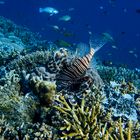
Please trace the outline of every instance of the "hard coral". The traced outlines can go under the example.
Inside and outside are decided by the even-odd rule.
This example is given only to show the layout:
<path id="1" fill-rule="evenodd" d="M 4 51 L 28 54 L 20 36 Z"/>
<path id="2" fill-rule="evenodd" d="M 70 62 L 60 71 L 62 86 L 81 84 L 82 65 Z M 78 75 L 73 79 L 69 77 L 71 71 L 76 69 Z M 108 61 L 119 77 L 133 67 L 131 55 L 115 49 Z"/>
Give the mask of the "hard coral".
<path id="1" fill-rule="evenodd" d="M 4 114 L 7 122 L 14 125 L 17 124 L 17 125 L 22 123 L 23 122 L 32 122 L 33 117 L 37 107 L 37 102 L 34 98 L 33 96 L 22 96 L 20 89 L 19 79 L 20 79 L 18 74 L 15 74 L 12 70 L 9 74 L 9 76 L 7 73 L 7 80 L 3 86 L 0 86 L 0 115 Z"/>
<path id="2" fill-rule="evenodd" d="M 47 48 L 47 44 L 45 40 L 41 41 L 40 38 L 39 34 L 30 32 L 29 29 L 18 26 L 11 21 L 3 17 L 0 17 L 0 66 L 4 64 L 7 64 L 14 59 L 18 57 L 19 57 L 25 53 L 28 53 L 36 50 L 36 49 L 40 50 L 45 48 L 46 50 Z"/>
<path id="3" fill-rule="evenodd" d="M 0 56 L 1 60 L 0 62 L 0 66 L 6 64 L 10 61 L 18 56 L 23 50 L 25 46 L 22 42 L 18 37 L 14 37 L 11 36 L 7 37 L 0 37 Z"/>
<path id="4" fill-rule="evenodd" d="M 3 35 L 4 33 L 4 36 L 12 36 L 20 38 L 23 43 L 23 44 L 28 45 L 31 47 L 31 46 L 35 46 L 34 47 L 38 45 L 41 45 L 40 37 L 39 34 L 30 32 L 28 28 L 27 30 L 27 28 L 18 26 L 11 21 L 3 17 L 0 17 L 0 31 Z"/>
<path id="5" fill-rule="evenodd" d="M 33 90 L 34 93 L 39 97 L 40 103 L 42 106 L 50 106 L 52 104 L 54 96 L 56 92 L 56 84 L 53 82 L 46 81 L 40 80 L 36 80 L 34 76 L 33 79 L 31 81 L 31 86 Z"/>
<path id="6" fill-rule="evenodd" d="M 134 82 L 134 81 L 139 79 L 140 77 L 140 75 L 136 72 L 134 70 L 130 70 L 125 68 L 117 67 L 119 68 L 115 67 L 111 67 L 100 65 L 98 65 L 97 68 L 98 72 L 102 79 L 105 83 L 109 83 L 111 81 L 123 81 L 124 78 L 126 81 L 127 82 Z"/>
<path id="7" fill-rule="evenodd" d="M 18 126 L 14 126 L 10 125 L 5 121 L 7 120 L 4 120 L 4 116 L 2 116 L 2 118 L 0 120 L 0 139 L 3 140 L 12 140 L 10 139 L 15 140 L 15 139 L 18 140 L 28 140 L 32 139 L 47 140 L 54 140 L 52 139 L 56 140 L 56 137 L 54 133 L 55 131 L 55 129 L 48 125 L 44 123 L 28 123 L 25 125 L 24 123 Z"/>
<path id="8" fill-rule="evenodd" d="M 124 125 L 121 120 L 113 122 L 114 121 L 111 121 L 107 122 L 103 117 L 101 112 L 100 104 L 98 103 L 90 108 L 87 106 L 85 106 L 85 100 L 83 99 L 82 98 L 81 105 L 79 106 L 71 104 L 68 103 L 63 96 L 60 95 L 58 99 L 57 97 L 56 100 L 57 100 L 59 105 L 58 106 L 54 106 L 55 109 L 59 111 L 63 120 L 63 122 L 58 129 L 60 129 L 62 135 L 58 136 L 62 139 L 68 139 L 73 140 L 71 139 L 84 140 L 123 140 L 128 139 L 126 140 L 131 140 L 139 138 L 138 131 L 135 133 L 136 132 L 133 126 L 132 122 L 129 122 L 125 128 L 123 127 Z M 139 130 L 139 128 L 136 129 Z"/>
<path id="9" fill-rule="evenodd" d="M 26 56 L 21 56 L 21 57 L 12 61 L 7 65 L 7 69 L 9 70 L 14 69 L 18 72 L 16 73 L 19 73 L 23 70 L 27 71 L 25 72 L 30 72 L 32 70 L 36 68 L 36 67 L 42 65 L 40 66 L 45 66 L 46 64 L 49 60 L 48 61 L 49 53 L 50 52 L 44 51 L 37 51 L 35 52 L 34 52 L 30 54 L 24 55 Z"/>
<path id="10" fill-rule="evenodd" d="M 61 138 L 69 138 L 82 139 L 86 140 L 87 139 L 94 139 L 95 135 L 98 137 L 99 137 L 99 133 L 97 121 L 97 118 L 100 112 L 100 108 L 99 104 L 98 104 L 90 109 L 89 107 L 85 107 L 85 105 L 84 98 L 82 101 L 80 106 L 69 105 L 63 96 L 61 96 L 57 99 L 56 99 L 58 102 L 62 104 L 62 106 L 53 106 L 58 110 L 59 110 L 64 118 L 64 126 L 60 127 L 61 132 L 62 130 L 62 134 Z"/>
<path id="11" fill-rule="evenodd" d="M 139 93 L 138 92 L 140 75 L 139 72 L 138 72 L 134 70 L 130 70 L 125 68 L 117 67 L 98 66 L 97 65 L 97 69 L 102 79 L 105 84 L 105 90 L 104 94 L 106 97 L 106 98 L 103 103 L 104 105 L 105 111 L 107 108 L 107 110 L 111 108 L 113 112 L 113 114 L 112 114 L 115 118 L 120 116 L 126 119 L 130 119 L 130 118 L 135 121 L 138 119 L 139 119 L 137 111 L 138 110 L 135 104 L 135 101 Z"/>

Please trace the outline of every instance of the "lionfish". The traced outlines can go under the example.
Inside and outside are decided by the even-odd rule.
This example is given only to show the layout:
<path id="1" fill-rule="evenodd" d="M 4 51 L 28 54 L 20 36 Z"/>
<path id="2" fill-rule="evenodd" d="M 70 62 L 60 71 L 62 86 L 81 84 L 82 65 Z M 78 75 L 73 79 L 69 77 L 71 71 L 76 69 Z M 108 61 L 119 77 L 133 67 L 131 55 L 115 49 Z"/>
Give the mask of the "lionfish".
<path id="1" fill-rule="evenodd" d="M 81 57 L 81 56 L 68 59 L 67 50 L 67 49 L 62 48 L 58 51 L 56 52 L 54 56 L 55 56 L 53 60 L 54 64 L 50 60 L 49 67 L 53 72 L 55 69 L 56 75 L 56 81 L 61 83 L 61 85 L 65 86 L 67 89 L 72 87 L 75 88 L 76 88 L 82 85 L 83 87 L 87 88 L 91 86 L 93 82 L 93 78 L 86 75 L 87 70 L 88 70 L 93 57 L 95 53 L 96 52 L 101 48 L 108 42 L 108 38 L 106 38 L 105 36 L 101 39 L 103 40 L 96 40 L 90 39 L 88 47 L 86 44 L 80 43 L 77 47 L 81 52 L 79 53 L 83 54 L 86 50 L 87 53 Z M 88 53 L 87 51 L 88 49 Z"/>
<path id="2" fill-rule="evenodd" d="M 74 81 L 72 82 L 79 80 L 82 76 L 83 78 L 83 76 L 89 67 L 89 65 L 93 56 L 95 51 L 93 50 L 95 49 L 91 48 L 89 53 L 86 55 L 80 58 L 79 56 L 79 58 L 75 58 L 68 63 L 64 63 L 62 68 L 60 72 L 59 72 L 57 76 L 57 80 L 68 81 Z"/>

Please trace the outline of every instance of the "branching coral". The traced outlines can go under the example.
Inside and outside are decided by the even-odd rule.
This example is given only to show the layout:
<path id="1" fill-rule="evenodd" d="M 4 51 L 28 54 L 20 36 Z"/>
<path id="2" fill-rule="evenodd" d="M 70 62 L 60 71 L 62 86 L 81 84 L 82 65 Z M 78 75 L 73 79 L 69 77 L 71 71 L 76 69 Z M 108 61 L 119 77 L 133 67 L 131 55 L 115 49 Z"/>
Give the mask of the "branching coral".
<path id="1" fill-rule="evenodd" d="M 60 138 L 63 139 L 70 139 L 89 140 L 131 140 L 135 138 L 134 134 L 132 130 L 132 122 L 130 122 L 129 121 L 128 126 L 125 126 L 126 128 L 123 127 L 124 124 L 122 123 L 121 119 L 118 121 L 112 122 L 114 121 L 106 122 L 105 124 L 105 118 L 102 117 L 102 113 L 101 111 L 100 104 L 98 103 L 90 108 L 87 106 L 85 106 L 85 101 L 83 98 L 80 106 L 76 105 L 69 104 L 65 99 L 64 97 L 60 95 L 59 98 L 56 98 L 59 104 L 59 106 L 54 106 L 54 108 L 60 112 L 62 119 L 63 117 L 63 122 L 59 129 L 60 129 L 61 133 Z"/>
<path id="2" fill-rule="evenodd" d="M 83 98 L 83 101 L 82 99 L 81 106 L 76 106 L 74 105 L 70 106 L 67 102 L 63 96 L 61 96 L 57 99 L 56 100 L 60 103 L 62 103 L 62 106 L 53 106 L 58 110 L 67 118 L 64 117 L 64 121 L 65 125 L 59 129 L 62 130 L 62 134 L 61 138 L 65 138 L 70 137 L 70 138 L 74 137 L 76 139 L 93 139 L 97 134 L 99 138 L 99 134 L 97 126 L 96 128 L 97 122 L 97 116 L 98 116 L 100 112 L 100 108 L 99 104 L 98 104 L 90 109 L 89 107 L 85 107 L 85 103 Z"/>

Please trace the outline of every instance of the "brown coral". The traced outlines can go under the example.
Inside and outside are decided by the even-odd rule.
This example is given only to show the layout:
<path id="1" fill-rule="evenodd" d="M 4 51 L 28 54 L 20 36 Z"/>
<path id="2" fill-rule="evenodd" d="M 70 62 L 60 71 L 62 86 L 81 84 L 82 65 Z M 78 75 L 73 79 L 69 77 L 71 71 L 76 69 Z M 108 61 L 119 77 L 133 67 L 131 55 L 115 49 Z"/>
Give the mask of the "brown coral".
<path id="1" fill-rule="evenodd" d="M 55 82 L 48 82 L 50 81 L 37 80 L 36 82 L 35 78 L 34 76 L 31 82 L 31 85 L 34 93 L 39 97 L 40 103 L 41 105 L 46 106 L 50 106 L 52 104 L 54 96 L 56 92 L 56 86 Z"/>

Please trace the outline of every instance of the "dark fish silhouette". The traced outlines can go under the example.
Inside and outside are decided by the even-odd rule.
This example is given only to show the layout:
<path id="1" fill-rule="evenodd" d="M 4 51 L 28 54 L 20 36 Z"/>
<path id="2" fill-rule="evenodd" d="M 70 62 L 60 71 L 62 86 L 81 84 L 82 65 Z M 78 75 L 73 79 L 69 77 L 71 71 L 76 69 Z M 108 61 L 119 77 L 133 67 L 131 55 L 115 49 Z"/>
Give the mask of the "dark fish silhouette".
<path id="1" fill-rule="evenodd" d="M 140 14 L 140 9 L 136 9 L 136 13 Z"/>

